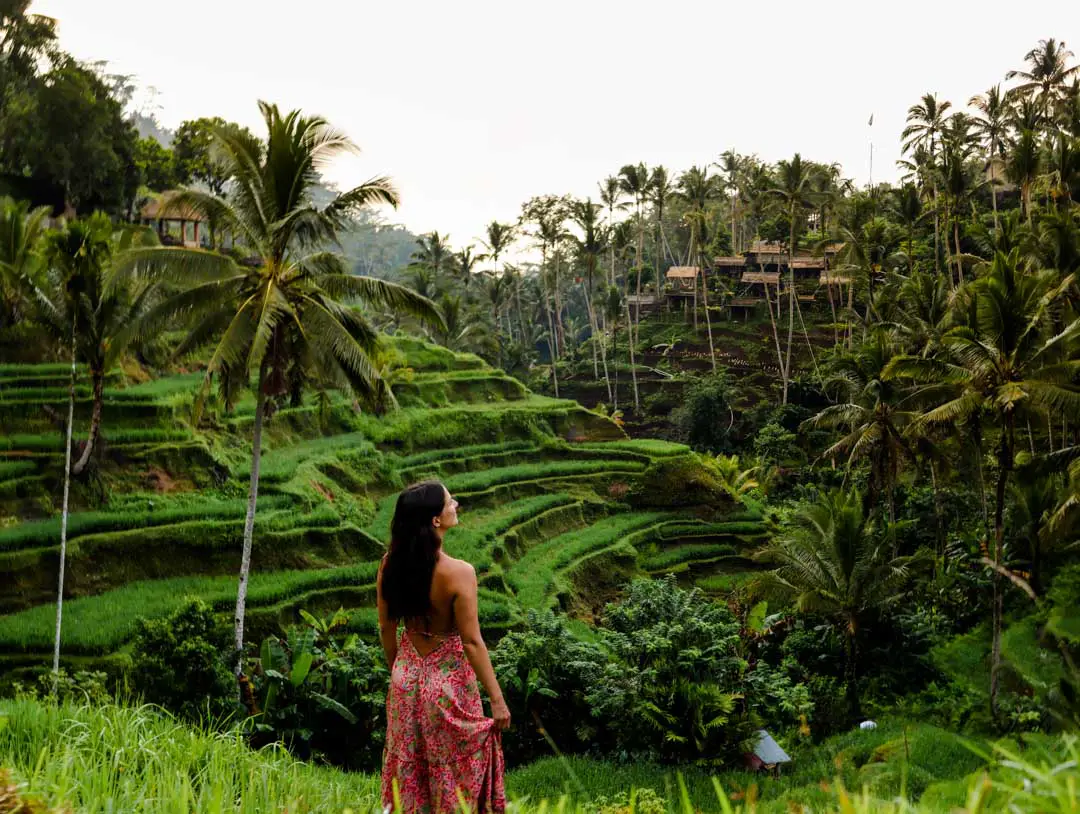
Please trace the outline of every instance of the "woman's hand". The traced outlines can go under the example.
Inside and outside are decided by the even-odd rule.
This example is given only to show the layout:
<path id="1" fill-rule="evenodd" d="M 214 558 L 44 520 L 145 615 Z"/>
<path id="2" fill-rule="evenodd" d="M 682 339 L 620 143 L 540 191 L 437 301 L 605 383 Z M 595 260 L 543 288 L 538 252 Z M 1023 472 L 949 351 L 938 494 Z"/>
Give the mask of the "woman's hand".
<path id="1" fill-rule="evenodd" d="M 496 728 L 501 731 L 507 729 L 510 725 L 511 716 L 508 707 L 503 699 L 491 702 L 492 715 Z"/>

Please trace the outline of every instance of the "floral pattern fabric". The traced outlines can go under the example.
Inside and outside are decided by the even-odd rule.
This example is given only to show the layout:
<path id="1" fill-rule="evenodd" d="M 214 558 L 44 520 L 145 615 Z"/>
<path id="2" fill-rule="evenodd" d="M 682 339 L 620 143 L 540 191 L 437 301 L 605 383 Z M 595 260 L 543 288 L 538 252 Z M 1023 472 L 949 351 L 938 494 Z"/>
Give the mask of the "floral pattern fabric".
<path id="1" fill-rule="evenodd" d="M 384 806 L 394 807 L 394 780 L 402 812 L 428 814 L 458 811 L 462 801 L 472 813 L 505 811 L 504 766 L 500 736 L 492 718 L 484 716 L 476 676 L 464 653 L 460 636 L 448 636 L 429 653 L 421 656 L 406 632 L 402 631 L 387 697 L 387 732 L 382 779 L 382 798 Z"/>

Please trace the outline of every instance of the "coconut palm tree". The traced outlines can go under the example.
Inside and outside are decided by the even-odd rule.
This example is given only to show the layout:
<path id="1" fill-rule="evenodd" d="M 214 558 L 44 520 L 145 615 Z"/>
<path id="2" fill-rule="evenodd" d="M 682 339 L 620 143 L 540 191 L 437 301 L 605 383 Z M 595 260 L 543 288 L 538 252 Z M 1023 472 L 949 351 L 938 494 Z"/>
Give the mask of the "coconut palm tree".
<path id="1" fill-rule="evenodd" d="M 788 316 L 789 320 L 785 359 L 782 372 L 783 384 L 783 403 L 787 404 L 788 390 L 788 383 L 790 379 L 792 346 L 794 323 L 794 313 L 796 306 L 796 294 L 794 274 L 794 255 L 796 248 L 797 234 L 806 209 L 813 204 L 812 191 L 814 168 L 810 163 L 803 161 L 800 154 L 796 153 L 791 161 L 783 160 L 777 164 L 776 183 L 769 193 L 780 201 L 783 211 L 789 222 L 788 253 L 789 257 L 788 270 Z"/>
<path id="2" fill-rule="evenodd" d="M 870 463 L 868 502 L 872 509 L 883 494 L 887 500 L 890 528 L 895 522 L 895 489 L 903 461 L 912 459 L 914 453 L 904 436 L 908 426 L 917 414 L 905 405 L 906 391 L 899 381 L 883 379 L 882 374 L 893 357 L 899 355 L 900 349 L 893 345 L 884 331 L 877 330 L 871 340 L 861 345 L 852 353 L 838 357 L 833 364 L 832 374 L 824 383 L 825 391 L 838 393 L 838 403 L 828 406 L 804 423 L 807 427 L 844 429 L 845 434 L 822 453 L 822 458 L 846 457 L 849 469 L 854 464 L 866 460 Z"/>
<path id="3" fill-rule="evenodd" d="M 678 178 L 678 196 L 687 206 L 686 220 L 690 231 L 690 237 L 688 251 L 691 263 L 701 268 L 701 280 L 712 369 L 714 373 L 717 367 L 708 302 L 707 268 L 710 264 L 706 256 L 703 236 L 706 226 L 706 219 L 709 206 L 721 193 L 718 176 L 709 176 L 707 168 L 693 166 Z"/>
<path id="4" fill-rule="evenodd" d="M 42 207 L 31 210 L 28 203 L 15 201 L 10 198 L 0 198 L 0 328 L 4 328 L 15 324 L 27 317 L 31 310 L 36 287 L 41 283 L 40 277 L 44 264 L 40 248 L 41 239 L 46 231 L 46 221 L 49 215 L 49 207 Z"/>
<path id="5" fill-rule="evenodd" d="M 59 343 L 67 343 L 76 324 L 75 356 L 88 368 L 91 381 L 92 407 L 88 436 L 79 458 L 72 466 L 72 474 L 78 476 L 85 470 L 97 445 L 102 423 L 105 377 L 134 340 L 129 326 L 147 312 L 154 293 L 154 285 L 144 283 L 130 284 L 118 278 L 115 267 L 129 254 L 136 243 L 156 243 L 153 233 L 143 230 L 129 230 L 117 233 L 107 215 L 96 214 L 87 219 L 71 223 L 64 230 L 47 235 L 45 253 L 50 266 L 43 286 L 39 289 L 35 319 L 47 329 Z"/>
<path id="6" fill-rule="evenodd" d="M 432 272 L 437 284 L 442 285 L 444 275 L 453 267 L 454 257 L 448 235 L 441 235 L 437 230 L 419 237 L 416 242 L 417 247 L 412 256 L 411 267 L 419 266 Z"/>
<path id="7" fill-rule="evenodd" d="M 359 302 L 413 316 L 441 329 L 444 322 L 432 302 L 408 288 L 379 279 L 351 275 L 343 257 L 325 249 L 358 211 L 371 204 L 397 204 L 398 196 L 387 178 L 377 178 L 338 195 L 321 208 L 310 200 L 321 169 L 339 154 L 357 150 L 349 138 L 320 117 L 280 111 L 276 105 L 259 102 L 267 133 L 265 143 L 221 132 L 217 136 L 234 174 L 234 188 L 227 199 L 190 189 L 181 194 L 182 204 L 215 216 L 243 241 L 259 262 L 239 265 L 227 256 L 185 248 L 153 248 L 131 253 L 127 268 L 147 279 L 166 279 L 182 288 L 133 324 L 132 332 L 143 336 L 180 317 L 195 325 L 180 351 L 212 340 L 215 344 L 194 410 L 197 419 L 213 376 L 225 372 L 244 383 L 256 376 L 250 481 L 235 616 L 236 671 L 240 676 L 245 612 L 261 457 L 263 429 L 268 400 L 279 398 L 299 382 L 332 382 L 372 402 L 386 398 L 386 387 L 372 358 L 378 347 L 378 335 L 361 312 L 346 303 Z M 441 238 L 432 234 L 426 248 L 444 244 Z"/>
<path id="8" fill-rule="evenodd" d="M 614 228 L 614 210 L 622 207 L 622 193 L 619 179 L 614 176 L 608 176 L 604 181 L 599 183 L 601 203 L 608 209 L 608 218 L 607 227 L 610 234 Z M 609 247 L 609 273 L 608 286 L 615 286 L 615 247 L 612 243 Z"/>
<path id="9" fill-rule="evenodd" d="M 892 190 L 892 214 L 903 225 L 906 236 L 906 248 L 908 275 L 914 274 L 914 237 L 915 229 L 923 217 L 923 210 L 922 199 L 915 184 L 907 183 L 902 186 Z"/>
<path id="10" fill-rule="evenodd" d="M 657 297 L 661 292 L 661 286 L 664 250 L 663 218 L 667 203 L 672 197 L 675 191 L 668 172 L 664 166 L 660 165 L 653 169 L 650 175 L 648 201 L 652 205 L 654 217 L 653 257 L 654 275 Z"/>
<path id="11" fill-rule="evenodd" d="M 570 203 L 570 217 L 574 224 L 580 229 L 581 235 L 572 237 L 579 262 L 584 266 L 583 291 L 591 330 L 594 368 L 594 378 L 599 378 L 597 358 L 597 344 L 610 403 L 612 397 L 611 384 L 608 372 L 605 346 L 594 306 L 595 282 L 596 272 L 602 255 L 607 247 L 605 231 L 599 220 L 599 214 L 602 207 L 592 203 L 591 198 L 584 201 L 576 200 Z"/>
<path id="12" fill-rule="evenodd" d="M 994 85 L 986 93 L 973 96 L 968 103 L 979 112 L 973 119 L 973 128 L 985 151 L 986 166 L 989 170 L 994 226 L 998 229 L 997 179 L 996 175 L 997 163 L 1003 154 L 1004 139 L 1007 131 L 1008 115 L 1008 105 L 999 85 Z"/>
<path id="13" fill-rule="evenodd" d="M 649 195 L 650 177 L 648 169 L 644 163 L 633 165 L 624 165 L 619 172 L 620 190 L 634 200 L 637 228 L 637 244 L 635 261 L 637 270 L 636 279 L 636 294 L 638 298 L 634 311 L 634 330 L 632 341 L 637 342 L 636 330 L 640 319 L 640 303 L 642 278 L 645 272 L 644 251 L 644 238 L 645 230 L 644 207 Z"/>
<path id="14" fill-rule="evenodd" d="M 1006 172 L 1011 181 L 1020 187 L 1022 213 L 1030 227 L 1032 219 L 1031 204 L 1031 195 L 1032 187 L 1041 172 L 1042 164 L 1041 150 L 1035 131 L 1031 129 L 1022 129 L 1009 143 L 1006 165 Z"/>
<path id="15" fill-rule="evenodd" d="M 776 566 L 758 578 L 756 588 L 761 593 L 792 596 L 799 612 L 821 614 L 830 620 L 845 643 L 845 683 L 850 715 L 855 721 L 861 712 L 858 682 L 858 638 L 865 621 L 872 612 L 893 605 L 903 597 L 906 584 L 922 557 L 899 557 L 892 555 L 889 544 L 877 535 L 864 510 L 864 498 L 855 490 L 820 493 L 815 501 L 802 505 L 782 532 L 767 546 L 755 555 L 755 559 Z"/>
<path id="16" fill-rule="evenodd" d="M 738 197 L 744 161 L 734 150 L 727 150 L 721 156 L 720 162 L 716 165 L 723 174 L 723 189 L 730 194 L 730 207 L 732 246 L 732 254 L 738 254 L 739 246 L 737 225 Z"/>
<path id="17" fill-rule="evenodd" d="M 952 108 L 949 101 L 939 102 L 935 94 L 925 94 L 920 102 L 908 109 L 907 124 L 901 135 L 904 153 L 924 148 L 930 170 L 929 175 L 932 186 L 932 195 L 935 223 L 935 272 L 940 272 L 940 213 L 938 205 L 938 187 L 936 167 L 942 131 L 948 119 L 947 113 Z"/>
<path id="18" fill-rule="evenodd" d="M 504 224 L 494 220 L 486 226 L 486 240 L 481 242 L 487 252 L 478 258 L 492 260 L 494 273 L 498 273 L 498 265 L 500 257 L 504 256 L 507 251 L 517 239 L 517 227 L 511 224 Z"/>
<path id="19" fill-rule="evenodd" d="M 474 246 L 470 244 L 452 255 L 452 265 L 455 272 L 460 280 L 464 291 L 468 295 L 473 276 L 474 269 L 481 258 L 474 254 Z"/>
<path id="20" fill-rule="evenodd" d="M 1039 44 L 1025 55 L 1024 59 L 1028 64 L 1026 69 L 1012 70 L 1006 74 L 1006 80 L 1020 79 L 1022 83 L 1009 90 L 1009 96 L 1028 96 L 1033 97 L 1043 118 L 1049 120 L 1053 115 L 1055 107 L 1062 101 L 1066 94 L 1069 80 L 1080 74 L 1080 65 L 1068 66 L 1068 62 L 1074 54 L 1066 48 L 1065 42 L 1050 38 L 1045 40 L 1040 40 Z"/>
<path id="21" fill-rule="evenodd" d="M 1054 318 L 1074 280 L 1070 277 L 1062 281 L 1053 271 L 1029 272 L 1024 269 L 1017 249 L 1007 255 L 998 251 L 987 274 L 968 284 L 958 302 L 956 318 L 963 321 L 942 337 L 942 354 L 937 357 L 894 357 L 882 377 L 909 379 L 924 386 L 922 393 L 932 406 L 914 421 L 915 425 L 965 425 L 986 415 L 991 416 L 1001 435 L 997 448 L 998 468 L 994 514 L 992 646 L 990 700 L 993 713 L 997 714 L 1003 605 L 1003 588 L 1000 571 L 1004 546 L 1006 496 L 1016 457 L 1016 425 L 1051 413 L 1064 414 L 1071 420 L 1080 420 L 1080 387 L 1073 383 L 1080 368 L 1080 360 L 1061 361 L 1061 351 L 1080 330 L 1080 320 L 1074 320 L 1061 332 L 1054 331 Z"/>

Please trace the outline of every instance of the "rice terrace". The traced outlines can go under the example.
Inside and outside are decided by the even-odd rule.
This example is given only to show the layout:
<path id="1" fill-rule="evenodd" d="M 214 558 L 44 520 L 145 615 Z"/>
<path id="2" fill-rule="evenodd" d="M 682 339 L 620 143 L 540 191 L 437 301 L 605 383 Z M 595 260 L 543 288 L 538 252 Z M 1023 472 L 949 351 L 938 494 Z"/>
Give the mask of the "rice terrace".
<path id="1" fill-rule="evenodd" d="M 849 139 L 845 112 L 802 130 L 708 109 L 700 133 L 672 119 L 691 98 L 635 63 L 591 115 L 575 89 L 557 128 L 523 59 L 533 36 L 585 49 L 583 70 L 601 64 L 606 38 L 629 31 L 615 8 L 574 9 L 592 46 L 550 20 L 484 21 L 469 1 L 457 10 L 373 9 L 370 31 L 412 28 L 413 44 L 391 85 L 415 110 L 372 89 L 337 40 L 360 11 L 196 4 L 223 32 L 258 10 L 212 68 L 180 46 L 198 20 L 176 20 L 175 44 L 157 32 L 153 61 L 126 32 L 139 31 L 132 3 L 0 0 L 0 812 L 375 812 L 393 808 L 381 783 L 391 686 L 381 562 L 398 535 L 399 494 L 411 484 L 438 480 L 457 509 L 438 550 L 475 570 L 476 616 L 512 725 L 499 735 L 508 812 L 1080 812 L 1080 64 L 1065 41 L 997 24 L 986 49 L 969 30 L 959 52 L 985 79 L 951 98 L 923 90 L 923 71 L 948 72 L 944 56 L 867 91 L 867 77 L 843 77 L 854 107 L 876 100 Z M 520 87 L 454 133 L 459 83 Z M 424 132 L 422 88 L 442 69 L 448 98 L 427 100 L 443 132 Z M 630 93 L 640 128 L 603 122 Z M 355 83 L 366 119 L 330 95 Z M 489 43 L 505 73 L 473 58 Z M 1041 2 L 1040 25 L 1069 17 Z M 528 154 L 518 177 L 502 162 Z M 661 8 L 655 34 L 675 31 Z M 378 41 L 369 66 L 392 57 Z M 817 115 L 797 98 L 792 118 Z M 762 12 L 734 10 L 746 27 Z"/>

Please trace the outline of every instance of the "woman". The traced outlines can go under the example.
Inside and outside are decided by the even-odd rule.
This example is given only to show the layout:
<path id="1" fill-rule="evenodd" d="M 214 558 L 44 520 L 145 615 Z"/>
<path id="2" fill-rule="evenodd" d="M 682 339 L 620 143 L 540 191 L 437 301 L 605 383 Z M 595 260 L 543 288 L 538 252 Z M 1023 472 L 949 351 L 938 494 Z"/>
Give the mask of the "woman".
<path id="1" fill-rule="evenodd" d="M 457 810 L 461 798 L 473 812 L 502 812 L 505 808 L 500 732 L 509 725 L 510 717 L 480 632 L 477 610 L 477 579 L 472 564 L 448 556 L 441 547 L 446 531 L 457 524 L 457 503 L 440 482 L 423 482 L 406 488 L 398 498 L 391 528 L 391 544 L 379 570 L 377 585 L 380 638 L 392 674 L 387 699 L 387 734 L 382 781 L 383 805 L 394 806 L 395 789 L 403 812 L 448 812 Z M 478 676 L 490 700 L 493 718 L 484 717 L 477 682 Z M 399 622 L 405 623 L 399 638 L 397 632 Z"/>

